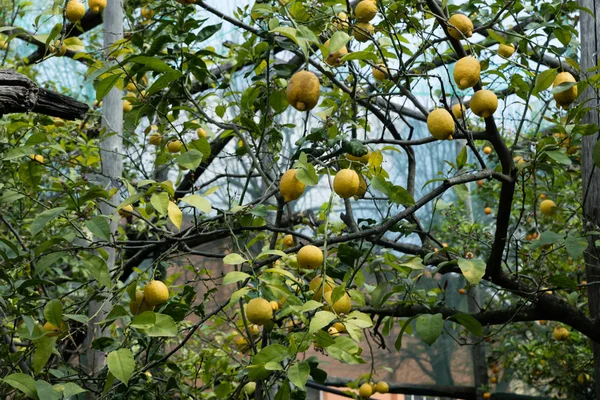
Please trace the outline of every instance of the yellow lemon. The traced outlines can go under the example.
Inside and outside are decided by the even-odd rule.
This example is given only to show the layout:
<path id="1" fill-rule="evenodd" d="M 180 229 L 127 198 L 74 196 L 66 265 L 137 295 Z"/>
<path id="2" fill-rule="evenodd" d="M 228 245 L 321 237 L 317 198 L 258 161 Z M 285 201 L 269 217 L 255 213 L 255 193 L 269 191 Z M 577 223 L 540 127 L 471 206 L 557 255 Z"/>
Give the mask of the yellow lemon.
<path id="1" fill-rule="evenodd" d="M 126 86 L 126 90 L 130 92 L 132 92 L 136 90 L 136 86 L 133 82 L 129 82 Z"/>
<path id="2" fill-rule="evenodd" d="M 566 108 L 575 100 L 578 94 L 578 89 L 576 85 L 562 92 L 553 94 L 554 99 L 559 106 Z M 576 82 L 575 78 L 568 72 L 562 72 L 557 74 L 555 78 L 553 84 L 553 88 L 565 82 Z"/>
<path id="3" fill-rule="evenodd" d="M 344 293 L 342 297 L 332 304 L 331 296 L 333 291 L 326 292 L 325 291 L 323 296 L 329 305 L 323 308 L 329 312 L 332 308 L 337 314 L 348 314 L 351 309 L 351 300 L 348 294 Z"/>
<path id="4" fill-rule="evenodd" d="M 330 277 L 326 277 L 324 284 L 321 274 L 313 278 L 309 283 L 309 290 L 314 291 L 313 299 L 317 301 L 321 300 L 323 292 L 332 291 L 335 287 L 334 281 Z"/>
<path id="5" fill-rule="evenodd" d="M 373 387 L 368 383 L 364 383 L 360 386 L 359 391 L 359 395 L 361 398 L 365 398 L 367 399 L 371 397 L 373 393 Z"/>
<path id="6" fill-rule="evenodd" d="M 162 136 L 160 133 L 156 132 L 152 132 L 148 137 L 149 142 L 151 145 L 158 146 L 160 145 L 162 140 Z"/>
<path id="7" fill-rule="evenodd" d="M 455 39 L 460 40 L 465 37 L 469 39 L 472 35 L 474 27 L 472 21 L 466 16 L 462 14 L 454 14 L 449 18 L 448 23 L 448 31 L 449 35 Z"/>
<path id="8" fill-rule="evenodd" d="M 457 85 L 460 89 L 464 89 L 469 88 L 475 86 L 479 82 L 481 69 L 480 62 L 475 58 L 471 56 L 467 56 L 462 58 L 457 61 L 454 67 L 453 76 L 455 81 Z"/>
<path id="9" fill-rule="evenodd" d="M 359 180 L 359 185 L 357 190 L 354 196 L 354 199 L 357 200 L 360 198 L 363 198 L 367 190 L 367 183 L 362 174 L 358 174 Z"/>
<path id="10" fill-rule="evenodd" d="M 500 44 L 497 51 L 499 55 L 503 56 L 501 57 L 509 58 L 514 54 L 515 50 L 515 46 L 512 44 Z"/>
<path id="11" fill-rule="evenodd" d="M 556 340 L 563 341 L 568 339 L 569 335 L 569 331 L 564 327 L 555 327 L 553 334 L 553 335 Z"/>
<path id="12" fill-rule="evenodd" d="M 133 108 L 133 106 L 129 100 L 124 100 L 123 103 L 123 110 L 124 112 L 128 112 L 132 110 Z"/>
<path id="13" fill-rule="evenodd" d="M 270 302 L 263 298 L 254 298 L 248 302 L 246 309 L 246 316 L 249 321 L 254 324 L 261 326 L 270 321 L 273 317 L 273 310 Z"/>
<path id="14" fill-rule="evenodd" d="M 118 210 L 119 215 L 123 218 L 125 218 L 131 215 L 131 214 L 134 210 L 132 206 L 133 205 L 126 205 Z"/>
<path id="15" fill-rule="evenodd" d="M 301 196 L 305 189 L 306 185 L 300 181 L 296 177 L 296 169 L 290 169 L 284 173 L 280 181 L 280 192 L 286 203 L 297 199 Z"/>
<path id="16" fill-rule="evenodd" d="M 322 250 L 317 247 L 313 245 L 305 245 L 298 251 L 297 256 L 297 262 L 302 268 L 313 269 L 320 267 L 323 263 L 324 258 Z"/>
<path id="17" fill-rule="evenodd" d="M 144 298 L 144 291 L 136 291 L 136 300 L 131 300 L 129 304 L 129 308 L 132 314 L 141 313 L 147 311 L 153 311 L 154 307 L 146 302 Z"/>
<path id="18" fill-rule="evenodd" d="M 354 25 L 353 34 L 354 38 L 359 42 L 367 42 L 373 35 L 375 30 L 373 25 L 368 22 L 359 22 Z"/>
<path id="19" fill-rule="evenodd" d="M 340 335 L 340 333 L 334 327 L 330 327 L 328 330 L 328 334 L 334 337 L 336 337 Z"/>
<path id="20" fill-rule="evenodd" d="M 99 13 L 103 11 L 106 8 L 107 4 L 107 0 L 88 0 L 88 6 L 91 11 L 95 13 Z"/>
<path id="21" fill-rule="evenodd" d="M 249 348 L 249 344 L 247 340 L 247 339 L 240 335 L 237 335 L 233 340 L 234 343 L 240 352 L 245 352 L 250 349 Z"/>
<path id="22" fill-rule="evenodd" d="M 372 72 L 373 78 L 377 81 L 382 81 L 387 80 L 389 76 L 389 72 L 387 68 L 386 68 L 384 64 L 378 64 L 372 67 Z"/>
<path id="23" fill-rule="evenodd" d="M 348 198 L 353 196 L 357 193 L 359 186 L 360 181 L 358 174 L 354 170 L 350 169 L 343 169 L 335 174 L 333 185 L 334 192 L 343 198 Z"/>
<path id="24" fill-rule="evenodd" d="M 543 200 L 540 204 L 540 212 L 545 215 L 548 216 L 553 216 L 556 210 L 556 204 L 553 200 L 547 199 Z"/>
<path id="25" fill-rule="evenodd" d="M 355 15 L 357 20 L 363 22 L 368 22 L 372 20 L 376 16 L 377 12 L 377 6 L 375 2 L 367 0 L 359 2 L 355 9 Z"/>
<path id="26" fill-rule="evenodd" d="M 54 46 L 51 46 L 51 50 L 53 51 L 56 56 L 60 57 L 64 56 L 67 52 L 68 49 L 66 45 L 59 40 L 54 41 Z"/>
<path id="27" fill-rule="evenodd" d="M 286 92 L 287 102 L 300 111 L 308 111 L 312 109 L 317 105 L 320 95 L 320 85 L 318 77 L 313 73 L 309 71 L 298 71 L 289 80 Z"/>
<path id="28" fill-rule="evenodd" d="M 427 123 L 428 129 L 432 135 L 439 140 L 452 139 L 455 129 L 455 124 L 453 119 L 449 112 L 443 108 L 439 108 L 432 111 L 429 115 L 427 119 Z"/>
<path id="29" fill-rule="evenodd" d="M 487 118 L 493 115 L 497 109 L 498 105 L 498 99 L 495 93 L 489 90 L 478 90 L 472 97 L 470 101 L 470 107 L 474 114 L 483 118 Z"/>
<path id="30" fill-rule="evenodd" d="M 144 301 L 150 305 L 153 306 L 159 305 L 166 302 L 169 297 L 169 292 L 167 286 L 161 281 L 153 280 L 148 283 L 144 289 Z"/>
<path id="31" fill-rule="evenodd" d="M 329 52 L 329 50 L 326 51 L 327 55 L 325 60 L 328 65 L 333 66 L 339 66 L 343 64 L 341 60 L 341 58 L 347 54 L 348 54 L 347 46 L 343 46 L 343 47 L 334 52 Z M 327 40 L 324 44 L 324 45 L 328 50 L 329 48 L 330 40 Z"/>
<path id="32" fill-rule="evenodd" d="M 287 248 L 292 247 L 294 244 L 294 240 L 292 235 L 288 234 L 289 235 L 285 235 L 282 240 L 282 244 Z"/>
<path id="33" fill-rule="evenodd" d="M 488 155 L 492 153 L 492 148 L 489 146 L 485 146 L 483 149 L 484 154 L 487 154 Z"/>
<path id="34" fill-rule="evenodd" d="M 339 322 L 335 322 L 337 323 L 334 323 L 333 328 L 335 328 L 338 332 L 343 333 L 347 331 L 343 323 Z"/>
<path id="35" fill-rule="evenodd" d="M 75 23 L 79 21 L 85 13 L 85 6 L 78 0 L 71 0 L 67 3 L 66 10 L 66 17 L 70 22 Z"/>
<path id="36" fill-rule="evenodd" d="M 279 309 L 279 303 L 276 301 L 271 301 L 269 302 L 273 311 L 278 311 Z"/>
<path id="37" fill-rule="evenodd" d="M 57 336 L 62 333 L 63 333 L 68 330 L 68 328 L 67 324 L 63 321 L 61 321 L 60 325 L 60 329 L 50 322 L 47 322 L 43 325 L 42 329 L 46 331 L 51 332 L 46 334 L 46 336 Z"/>
<path id="38" fill-rule="evenodd" d="M 62 127 L 65 126 L 65 121 L 60 118 L 57 117 L 53 119 L 54 126 L 58 127 Z"/>
<path id="39" fill-rule="evenodd" d="M 371 154 L 371 153 L 369 149 L 367 149 L 367 153 L 361 156 L 355 156 L 349 153 L 347 153 L 345 157 L 349 160 L 351 161 L 358 162 L 364 164 L 368 164 Z"/>
<path id="40" fill-rule="evenodd" d="M 142 7 L 141 12 L 141 16 L 146 19 L 152 19 L 155 13 L 155 11 L 146 7 Z"/>
<path id="41" fill-rule="evenodd" d="M 183 145 L 183 143 L 179 140 L 172 140 L 167 144 L 167 148 L 170 153 L 176 153 L 180 151 Z"/>
<path id="42" fill-rule="evenodd" d="M 453 105 L 451 109 L 456 119 L 462 119 L 466 113 L 466 108 L 464 105 L 464 104 L 457 103 Z"/>
<path id="43" fill-rule="evenodd" d="M 207 138 L 207 134 L 205 130 L 202 128 L 198 128 L 197 131 L 197 136 L 200 138 L 206 139 Z"/>
<path id="44" fill-rule="evenodd" d="M 30 158 L 33 160 L 42 164 L 44 163 L 44 157 L 42 155 L 36 154 L 30 154 Z"/>
<path id="45" fill-rule="evenodd" d="M 339 30 L 347 29 L 349 27 L 347 14 L 345 12 L 341 12 L 337 15 L 337 19 L 333 22 L 334 27 Z"/>
<path id="46" fill-rule="evenodd" d="M 388 383 L 384 381 L 380 381 L 375 384 L 375 388 L 374 388 L 376 392 L 384 394 L 389 392 L 389 387 Z"/>

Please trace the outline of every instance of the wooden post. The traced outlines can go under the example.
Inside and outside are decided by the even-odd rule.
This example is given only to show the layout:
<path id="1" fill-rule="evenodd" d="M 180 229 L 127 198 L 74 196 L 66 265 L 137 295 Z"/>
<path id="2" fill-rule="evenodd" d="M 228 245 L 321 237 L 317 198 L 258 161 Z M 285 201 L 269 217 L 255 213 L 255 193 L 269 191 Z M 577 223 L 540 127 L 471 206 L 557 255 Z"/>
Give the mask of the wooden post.
<path id="1" fill-rule="evenodd" d="M 586 230 L 589 231 L 598 230 L 600 226 L 600 171 L 593 163 L 593 148 L 599 137 L 598 132 L 596 134 L 584 137 L 582 141 L 583 212 Z M 592 68 L 596 68 L 598 64 L 598 55 L 600 40 L 600 2 L 596 0 L 579 0 L 579 5 L 588 9 L 592 12 L 593 16 L 584 11 L 580 12 L 581 67 L 583 75 Z M 586 266 L 586 276 L 588 283 L 600 281 L 600 250 L 595 244 L 596 236 L 590 236 L 588 248 L 584 255 Z M 598 111 L 599 99 L 599 91 L 589 86 L 581 95 L 580 101 L 589 100 L 586 104 L 591 110 L 584 119 L 584 123 L 599 125 L 600 120 Z M 588 300 L 591 317 L 597 320 L 600 316 L 600 285 L 589 285 L 588 290 Z M 596 400 L 600 398 L 600 343 L 593 341 L 592 346 L 594 358 Z"/>

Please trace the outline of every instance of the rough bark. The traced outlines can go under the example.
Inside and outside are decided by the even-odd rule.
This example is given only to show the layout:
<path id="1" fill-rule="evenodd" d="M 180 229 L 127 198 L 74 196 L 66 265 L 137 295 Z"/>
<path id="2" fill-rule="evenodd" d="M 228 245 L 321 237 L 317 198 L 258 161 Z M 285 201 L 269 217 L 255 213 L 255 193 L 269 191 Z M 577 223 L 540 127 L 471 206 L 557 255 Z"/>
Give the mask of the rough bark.
<path id="1" fill-rule="evenodd" d="M 89 108 L 87 104 L 75 100 L 67 96 L 41 88 L 34 82 L 25 76 L 12 70 L 6 69 L 0 70 L 0 114 L 20 113 L 33 112 L 61 118 L 69 120 L 80 119 L 84 117 Z"/>
<path id="2" fill-rule="evenodd" d="M 582 145 L 583 208 L 583 213 L 587 231 L 597 230 L 600 225 L 600 174 L 593 161 L 593 152 L 594 146 L 598 139 L 598 133 L 583 138 Z M 599 48 L 600 38 L 600 22 L 597 18 L 600 14 L 600 2 L 593 0 L 578 0 L 581 6 L 590 10 L 593 16 L 584 11 L 580 11 L 581 53 L 581 63 L 582 71 L 587 71 L 597 67 L 598 63 L 597 53 Z M 584 256 L 586 264 L 586 276 L 588 283 L 600 281 L 600 250 L 595 244 L 596 236 L 589 236 L 589 247 Z M 581 96 L 581 101 L 589 100 L 585 105 L 592 108 L 585 118 L 584 123 L 599 124 L 600 120 L 598 112 L 599 96 L 598 90 L 589 86 Z M 600 285 L 589 285 L 588 290 L 588 300 L 591 318 L 596 319 L 600 316 Z M 594 357 L 596 398 L 600 400 L 600 343 L 595 340 L 592 344 Z"/>

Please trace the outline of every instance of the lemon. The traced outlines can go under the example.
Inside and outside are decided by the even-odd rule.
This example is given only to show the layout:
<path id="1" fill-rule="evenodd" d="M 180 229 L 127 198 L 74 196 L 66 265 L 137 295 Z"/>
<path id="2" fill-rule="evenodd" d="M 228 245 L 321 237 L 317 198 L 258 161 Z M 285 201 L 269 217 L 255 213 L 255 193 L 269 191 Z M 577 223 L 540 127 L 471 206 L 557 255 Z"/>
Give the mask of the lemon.
<path id="1" fill-rule="evenodd" d="M 286 203 L 297 199 L 301 196 L 305 189 L 306 185 L 300 181 L 296 177 L 296 169 L 290 169 L 284 173 L 280 181 L 280 192 Z"/>
<path id="2" fill-rule="evenodd" d="M 371 154 L 371 153 L 369 149 L 367 149 L 367 153 L 361 156 L 355 156 L 349 153 L 347 153 L 345 157 L 349 160 L 351 161 L 358 162 L 364 164 L 368 164 Z"/>
<path id="3" fill-rule="evenodd" d="M 357 190 L 355 194 L 354 195 L 354 199 L 357 200 L 360 198 L 363 198 L 367 190 L 367 183 L 364 178 L 362 174 L 358 174 L 359 180 L 359 185 Z"/>
<path id="4" fill-rule="evenodd" d="M 384 64 L 378 64 L 372 67 L 372 72 L 373 78 L 377 81 L 382 81 L 387 80 L 389 76 L 389 72 L 387 68 L 386 68 Z"/>
<path id="5" fill-rule="evenodd" d="M 162 136 L 161 134 L 157 132 L 152 132 L 148 137 L 149 142 L 151 145 L 158 146 L 160 145 L 162 140 Z"/>
<path id="6" fill-rule="evenodd" d="M 67 3 L 66 10 L 66 17 L 70 22 L 75 23 L 81 19 L 85 13 L 85 6 L 78 0 L 71 0 Z"/>
<path id="7" fill-rule="evenodd" d="M 373 387 L 368 383 L 364 383 L 360 386 L 359 391 L 359 396 L 362 398 L 370 398 L 373 393 Z"/>
<path id="8" fill-rule="evenodd" d="M 492 148 L 489 146 L 485 146 L 483 149 L 484 154 L 487 154 L 488 155 L 492 153 Z"/>
<path id="9" fill-rule="evenodd" d="M 254 298 L 248 302 L 246 309 L 246 316 L 249 321 L 254 324 L 261 326 L 270 321 L 273 317 L 273 310 L 271 306 L 270 302 L 263 298 Z"/>
<path id="10" fill-rule="evenodd" d="M 382 394 L 390 392 L 389 391 L 389 387 L 388 383 L 384 381 L 380 381 L 375 384 L 375 389 L 374 387 L 375 392 L 382 393 Z"/>
<path id="11" fill-rule="evenodd" d="M 60 118 L 57 117 L 53 119 L 54 126 L 58 127 L 62 127 L 65 126 L 65 121 Z"/>
<path id="12" fill-rule="evenodd" d="M 578 90 L 577 86 L 574 86 L 562 92 L 553 94 L 554 99 L 559 106 L 566 108 L 575 100 L 578 94 Z M 575 78 L 568 72 L 562 72 L 557 74 L 555 78 L 553 84 L 553 88 L 565 82 L 576 82 Z"/>
<path id="13" fill-rule="evenodd" d="M 368 22 L 359 22 L 355 24 L 353 31 L 354 38 L 359 42 L 366 42 L 373 36 L 374 32 L 374 26 Z"/>
<path id="14" fill-rule="evenodd" d="M 489 207 L 485 207 L 484 209 L 484 213 L 487 215 L 491 214 L 492 213 L 492 209 Z"/>
<path id="15" fill-rule="evenodd" d="M 334 192 L 343 198 L 348 198 L 353 196 L 357 193 L 359 186 L 360 181 L 358 174 L 354 170 L 350 169 L 343 169 L 335 174 L 333 185 Z"/>
<path id="16" fill-rule="evenodd" d="M 469 88 L 475 86 L 479 82 L 481 69 L 480 62 L 475 58 L 471 56 L 467 56 L 462 58 L 457 61 L 454 67 L 453 76 L 455 81 L 457 85 L 460 89 L 464 89 Z"/>
<path id="17" fill-rule="evenodd" d="M 154 307 L 146 302 L 144 298 L 144 291 L 136 291 L 136 300 L 131 300 L 129 304 L 129 308 L 132 314 L 141 313 L 147 311 L 153 311 Z"/>
<path id="18" fill-rule="evenodd" d="M 453 119 L 449 112 L 443 108 L 439 108 L 432 111 L 427 118 L 427 125 L 428 129 L 432 135 L 439 140 L 452 139 L 455 129 L 455 124 Z"/>
<path id="19" fill-rule="evenodd" d="M 133 205 L 126 205 L 118 210 L 119 215 L 123 218 L 125 218 L 131 215 L 131 214 L 134 210 L 132 206 Z"/>
<path id="20" fill-rule="evenodd" d="M 198 128 L 196 132 L 197 132 L 198 139 L 199 138 L 207 139 L 207 134 L 205 130 L 202 128 Z"/>
<path id="21" fill-rule="evenodd" d="M 294 240 L 292 235 L 288 234 L 289 235 L 285 235 L 282 240 L 282 244 L 287 248 L 292 247 L 294 244 Z"/>
<path id="22" fill-rule="evenodd" d="M 44 162 L 44 157 L 42 155 L 36 154 L 30 154 L 30 158 L 35 161 L 43 164 Z"/>
<path id="23" fill-rule="evenodd" d="M 497 109 L 498 105 L 498 99 L 495 93 L 489 90 L 478 90 L 472 97 L 470 101 L 470 107 L 474 114 L 483 118 L 487 118 L 493 115 Z"/>
<path id="24" fill-rule="evenodd" d="M 556 340 L 563 341 L 569 338 L 569 331 L 564 327 L 555 327 L 553 334 L 553 335 Z"/>
<path id="25" fill-rule="evenodd" d="M 99 13 L 103 11 L 106 8 L 107 4 L 107 0 L 88 0 L 88 6 L 90 10 L 94 13 Z"/>
<path id="26" fill-rule="evenodd" d="M 136 90 L 136 86 L 133 82 L 129 82 L 126 86 L 126 90 L 130 92 L 132 92 Z"/>
<path id="27" fill-rule="evenodd" d="M 255 336 L 259 334 L 260 333 L 259 326 L 255 324 L 250 324 L 248 327 L 248 331 L 251 335 Z"/>
<path id="28" fill-rule="evenodd" d="M 63 333 L 68 330 L 68 328 L 67 324 L 63 321 L 61 321 L 60 325 L 60 329 L 56 326 L 50 322 L 46 322 L 43 326 L 42 329 L 46 331 L 51 332 L 46 334 L 46 336 L 52 337 L 53 336 L 57 336 L 62 333 Z"/>
<path id="29" fill-rule="evenodd" d="M 526 160 L 521 156 L 517 156 L 513 158 L 513 162 L 517 164 L 525 164 L 526 162 Z"/>
<path id="30" fill-rule="evenodd" d="M 343 47 L 334 52 L 330 52 L 327 49 L 327 56 L 325 60 L 328 65 L 333 66 L 339 66 L 343 64 L 341 60 L 341 58 L 347 54 L 348 54 L 347 46 L 343 46 Z M 324 44 L 324 46 L 328 49 L 329 49 L 330 40 L 327 40 Z"/>
<path id="31" fill-rule="evenodd" d="M 343 323 L 339 322 L 337 322 L 333 324 L 333 328 L 335 328 L 338 332 L 343 333 L 347 331 Z"/>
<path id="32" fill-rule="evenodd" d="M 159 305 L 166 302 L 169 297 L 169 292 L 167 286 L 161 281 L 153 280 L 148 283 L 144 289 L 144 301 L 150 305 L 153 306 Z"/>
<path id="33" fill-rule="evenodd" d="M 271 301 L 269 302 L 273 311 L 278 311 L 279 309 L 279 303 L 276 301 Z"/>
<path id="34" fill-rule="evenodd" d="M 323 253 L 319 248 L 313 245 L 305 245 L 298 251 L 297 256 L 297 262 L 302 268 L 313 269 L 320 267 L 323 263 L 324 258 Z"/>
<path id="35" fill-rule="evenodd" d="M 361 22 L 368 22 L 372 20 L 376 16 L 377 12 L 377 7 L 375 2 L 367 0 L 359 2 L 355 9 L 355 15 L 357 20 Z"/>
<path id="36" fill-rule="evenodd" d="M 134 108 L 129 100 L 124 100 L 123 103 L 122 107 L 124 112 L 128 112 L 132 110 Z"/>
<path id="37" fill-rule="evenodd" d="M 171 140 L 167 145 L 167 147 L 168 151 L 172 153 L 176 153 L 180 151 L 183 145 L 183 143 L 179 140 Z"/>
<path id="38" fill-rule="evenodd" d="M 462 14 L 454 14 L 449 18 L 448 23 L 448 31 L 449 35 L 455 39 L 460 40 L 464 38 L 470 38 L 472 35 L 474 27 L 472 21 L 466 16 Z"/>
<path id="39" fill-rule="evenodd" d="M 300 111 L 308 111 L 312 109 L 317 105 L 320 95 L 320 85 L 318 77 L 313 73 L 309 71 L 298 71 L 289 80 L 286 93 L 287 101 L 295 108 Z"/>
<path id="40" fill-rule="evenodd" d="M 66 45 L 59 40 L 56 40 L 53 47 L 51 47 L 52 50 L 56 56 L 60 57 L 64 56 L 67 52 L 68 49 Z"/>
<path id="41" fill-rule="evenodd" d="M 514 54 L 515 50 L 515 46 L 512 44 L 500 44 L 497 51 L 499 55 L 503 56 L 501 57 L 509 58 Z"/>
<path id="42" fill-rule="evenodd" d="M 557 207 L 556 204 L 553 200 L 548 199 L 544 200 L 540 203 L 540 212 L 545 215 L 550 216 L 554 215 L 556 207 Z"/>
<path id="43" fill-rule="evenodd" d="M 348 28 L 349 27 L 347 14 L 345 12 L 341 12 L 337 15 L 337 19 L 333 22 L 334 27 L 339 30 L 343 30 Z"/>
<path id="44" fill-rule="evenodd" d="M 243 393 L 244 393 L 248 396 L 250 396 L 255 393 L 256 387 L 256 382 L 247 382 L 242 389 Z"/>
<path id="45" fill-rule="evenodd" d="M 249 350 L 249 344 L 247 340 L 247 339 L 240 335 L 237 335 L 233 340 L 234 344 L 235 344 L 239 351 L 245 352 L 245 351 Z"/>
<path id="46" fill-rule="evenodd" d="M 466 113 L 466 108 L 464 105 L 464 104 L 457 103 L 453 105 L 451 109 L 456 119 L 462 119 Z"/>
<path id="47" fill-rule="evenodd" d="M 152 19 L 155 13 L 155 11 L 146 7 L 142 7 L 141 12 L 141 16 L 145 19 Z"/>
<path id="48" fill-rule="evenodd" d="M 323 308 L 330 312 L 332 308 L 337 314 L 348 314 L 351 309 L 351 300 L 348 294 L 344 293 L 342 297 L 332 304 L 331 296 L 333 291 L 326 291 L 323 295 L 325 299 L 329 306 Z"/>
<path id="49" fill-rule="evenodd" d="M 317 301 L 321 300 L 323 292 L 327 292 L 332 291 L 335 287 L 335 283 L 330 277 L 326 276 L 324 284 L 323 279 L 321 275 L 316 275 L 309 283 L 309 290 L 314 291 L 313 299 Z"/>
<path id="50" fill-rule="evenodd" d="M 337 329 L 333 327 L 330 327 L 328 330 L 328 334 L 331 336 L 336 337 L 340 335 L 339 331 L 337 331 Z"/>

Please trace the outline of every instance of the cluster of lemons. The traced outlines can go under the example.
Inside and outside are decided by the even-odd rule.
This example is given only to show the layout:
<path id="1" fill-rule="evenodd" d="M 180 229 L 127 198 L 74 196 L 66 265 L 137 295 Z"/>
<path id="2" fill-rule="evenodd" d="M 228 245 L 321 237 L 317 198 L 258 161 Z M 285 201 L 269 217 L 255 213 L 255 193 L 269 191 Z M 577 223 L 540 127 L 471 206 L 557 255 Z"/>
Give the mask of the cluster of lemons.
<path id="1" fill-rule="evenodd" d="M 135 299 L 130 300 L 129 306 L 130 310 L 133 315 L 147 311 L 153 311 L 155 306 L 157 306 L 167 302 L 169 295 L 169 291 L 164 282 L 157 280 L 151 280 L 143 289 L 136 292 Z"/>
<path id="2" fill-rule="evenodd" d="M 82 19 L 86 11 L 83 3 L 79 0 L 69 0 L 66 7 L 65 12 L 66 17 L 71 23 L 75 23 Z M 91 12 L 96 13 L 100 13 L 106 8 L 107 4 L 107 0 L 88 0 L 88 6 Z"/>
<path id="3" fill-rule="evenodd" d="M 467 108 L 462 104 L 455 104 L 452 108 L 453 117 L 446 108 L 437 108 L 430 113 L 427 119 L 427 126 L 432 136 L 439 140 L 451 139 L 455 131 L 455 120 L 463 119 Z M 453 73 L 454 81 L 459 89 L 464 90 L 476 86 L 480 80 L 481 64 L 474 56 L 465 56 L 456 62 Z M 470 100 L 469 105 L 474 114 L 483 118 L 490 118 L 498 108 L 498 98 L 494 92 L 486 89 L 481 89 L 476 91 Z M 468 38 L 472 36 L 474 28 L 472 21 L 466 16 L 461 14 L 454 14 L 448 20 L 448 35 L 454 39 L 459 40 Z M 559 106 L 566 108 L 574 101 L 578 93 L 577 85 L 552 95 Z M 556 75 L 552 86 L 555 87 L 563 83 L 576 83 L 575 78 L 568 72 L 561 72 Z M 502 57 L 510 58 L 516 50 L 513 44 L 500 44 L 497 51 Z"/>

